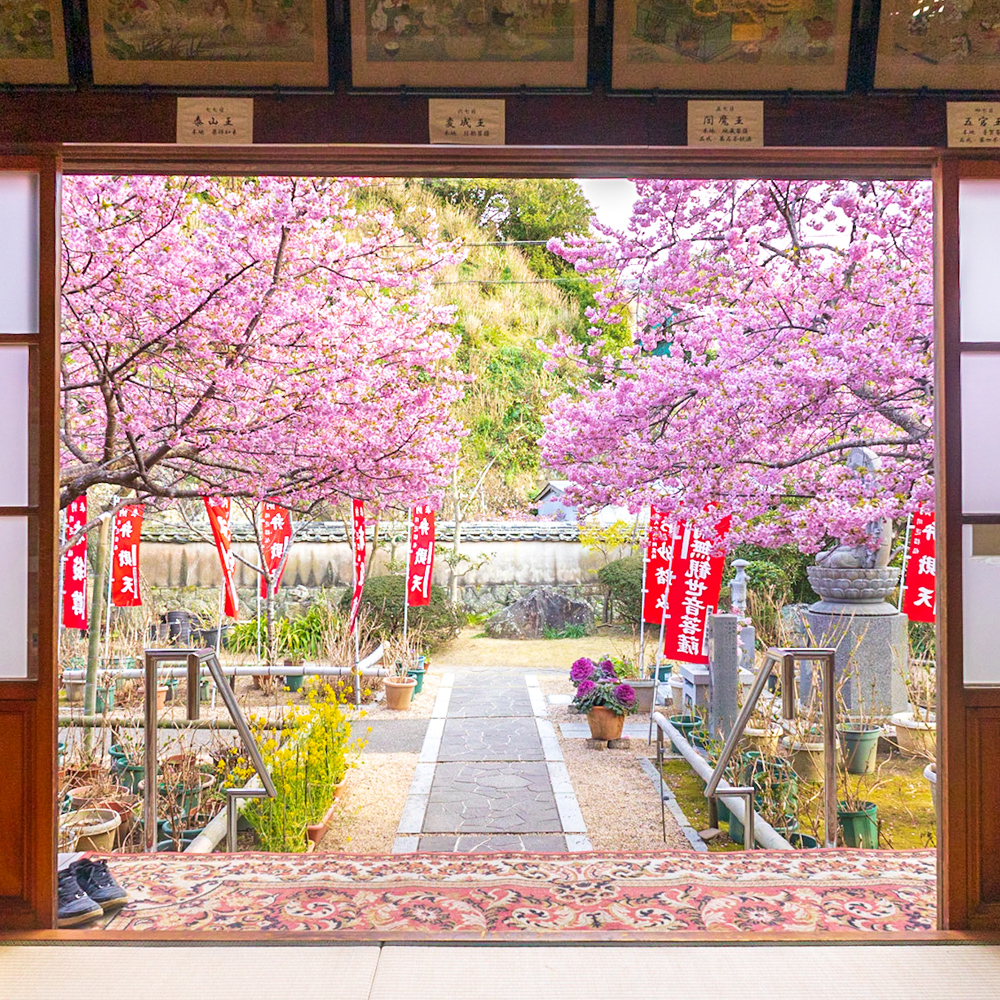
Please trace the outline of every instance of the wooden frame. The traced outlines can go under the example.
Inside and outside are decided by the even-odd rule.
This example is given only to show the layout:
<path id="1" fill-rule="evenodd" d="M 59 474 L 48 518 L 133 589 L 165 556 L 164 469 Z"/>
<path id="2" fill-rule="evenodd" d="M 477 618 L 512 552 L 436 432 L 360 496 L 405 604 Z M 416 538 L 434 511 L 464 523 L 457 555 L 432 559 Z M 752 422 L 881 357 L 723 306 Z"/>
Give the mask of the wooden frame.
<path id="1" fill-rule="evenodd" d="M 408 8 L 392 7 L 381 0 L 350 0 L 351 22 L 352 80 L 355 87 L 440 87 L 443 79 L 451 88 L 584 87 L 587 81 L 588 6 L 585 0 L 553 0 L 548 4 L 520 5 L 504 0 L 494 3 L 477 0 L 468 7 L 432 2 L 417 16 Z"/>
<path id="2" fill-rule="evenodd" d="M 69 173 L 185 172 L 480 176 L 823 177 L 934 176 L 936 204 L 936 356 L 938 393 L 938 521 L 944 542 L 939 551 L 940 685 L 939 733 L 942 747 L 938 779 L 942 803 L 939 827 L 940 928 L 957 932 L 888 936 L 888 940 L 983 940 L 963 929 L 1000 927 L 1000 832 L 994 820 L 1000 788 L 1000 764 L 995 754 L 985 754 L 982 740 L 1000 736 L 1000 689 L 967 689 L 962 682 L 961 636 L 960 387 L 958 383 L 958 181 L 961 176 L 1000 176 L 1000 156 L 973 157 L 931 149 L 760 149 L 736 153 L 677 148 L 623 147 L 445 147 L 364 145 L 342 146 L 264 146 L 212 149 L 154 145 L 80 145 L 49 149 L 28 162 L 45 165 L 43 283 L 48 304 L 42 328 L 50 333 L 40 340 L 39 495 L 39 670 L 37 680 L 0 689 L 0 712 L 20 711 L 29 730 L 25 749 L 32 772 L 30 797 L 17 806 L 27 875 L 22 907 L 0 907 L 0 927 L 41 929 L 39 940 L 110 940 L 104 933 L 44 931 L 54 924 L 55 660 L 57 351 L 57 270 L 55 180 L 61 151 Z M 10 875 L 11 853 L 0 850 L 0 883 Z M 157 935 L 160 940 L 203 939 L 199 934 Z M 0 798 L 0 813 L 13 809 Z"/>
<path id="3" fill-rule="evenodd" d="M 48 21 L 48 32 L 39 38 L 24 43 L 17 49 L 0 47 L 0 83 L 16 85 L 47 84 L 68 84 L 69 78 L 62 0 L 10 0 L 0 6 L 0 38 L 26 34 L 29 20 L 37 20 L 38 10 L 44 11 Z"/>
<path id="4" fill-rule="evenodd" d="M 851 28 L 852 0 L 805 0 L 800 4 L 782 0 L 765 0 L 762 6 L 722 0 L 617 0 L 614 10 L 612 85 L 615 89 L 736 91 L 801 90 L 845 90 Z"/>
<path id="5" fill-rule="evenodd" d="M 36 156 L 0 156 L 0 170 L 32 171 L 39 176 L 39 308 L 37 333 L 2 336 L 2 343 L 27 345 L 29 352 L 29 450 L 28 507 L 0 509 L 0 516 L 27 516 L 29 537 L 28 618 L 29 669 L 26 680 L 0 681 L 0 759 L 5 760 L 5 794 L 0 797 L 0 925 L 23 928 L 53 926 L 55 920 L 56 732 L 56 682 L 58 585 L 59 269 L 58 223 L 60 163 L 55 151 Z"/>
<path id="6" fill-rule="evenodd" d="M 178 29 L 174 10 L 143 9 L 128 0 L 89 0 L 89 20 L 94 82 L 99 85 L 107 84 L 183 86 L 298 86 L 327 87 L 329 74 L 326 11 L 326 0 L 290 0 L 284 5 L 270 5 L 275 16 L 268 20 L 247 4 L 204 5 Z"/>
<path id="7" fill-rule="evenodd" d="M 981 0 L 966 0 L 953 11 L 959 17 L 946 17 L 947 7 L 923 4 L 922 0 L 883 0 L 879 20 L 875 81 L 876 88 L 894 88 L 984 91 L 996 90 L 1000 77 L 1000 56 L 997 49 L 1000 27 L 995 7 Z"/>
<path id="8" fill-rule="evenodd" d="M 936 215 L 935 267 L 937 344 L 936 361 L 936 431 L 938 439 L 937 498 L 938 550 L 939 656 L 948 666 L 939 679 L 939 731 L 943 729 L 938 765 L 941 812 L 939 823 L 939 895 L 942 925 L 1000 930 L 1000 766 L 992 742 L 1000 738 L 1000 688 L 967 686 L 963 678 L 963 526 L 976 523 L 1000 523 L 1000 515 L 962 515 L 961 355 L 1000 347 L 961 340 L 959 189 L 962 178 L 1000 178 L 1000 158 L 943 157 L 935 171 Z"/>

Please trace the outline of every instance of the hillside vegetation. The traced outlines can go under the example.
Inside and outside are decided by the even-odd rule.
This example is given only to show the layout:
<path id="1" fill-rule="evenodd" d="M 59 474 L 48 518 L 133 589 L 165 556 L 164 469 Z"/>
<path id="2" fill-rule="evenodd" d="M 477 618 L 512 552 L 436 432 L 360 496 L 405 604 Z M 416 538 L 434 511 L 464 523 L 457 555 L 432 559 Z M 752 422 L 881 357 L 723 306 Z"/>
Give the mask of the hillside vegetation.
<path id="1" fill-rule="evenodd" d="M 586 328 L 582 309 L 589 303 L 577 296 L 579 278 L 538 242 L 510 246 L 509 241 L 540 241 L 571 231 L 585 231 L 592 210 L 573 181 L 433 181 L 393 179 L 362 189 L 357 197 L 359 212 L 388 206 L 415 236 L 428 225 L 427 212 L 432 211 L 444 238 L 461 240 L 467 249 L 465 262 L 443 274 L 436 287 L 440 303 L 456 307 L 455 329 L 463 338 L 457 362 L 473 378 L 458 409 L 469 433 L 462 443 L 459 489 L 467 518 L 493 517 L 525 511 L 542 475 L 537 444 L 547 396 L 566 390 L 561 372 L 546 372 L 537 342 L 552 342 L 560 329 L 575 333 Z M 446 499 L 444 517 L 452 517 L 453 496 Z M 547 203 L 552 208 L 545 217 L 541 211 Z"/>

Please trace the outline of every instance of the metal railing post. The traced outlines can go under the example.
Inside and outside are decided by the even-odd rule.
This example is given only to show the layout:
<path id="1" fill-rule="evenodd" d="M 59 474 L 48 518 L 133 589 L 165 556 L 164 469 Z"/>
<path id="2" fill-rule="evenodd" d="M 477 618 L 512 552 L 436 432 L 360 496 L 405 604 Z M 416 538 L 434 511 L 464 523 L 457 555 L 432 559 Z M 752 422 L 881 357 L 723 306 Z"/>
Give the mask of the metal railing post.
<path id="1" fill-rule="evenodd" d="M 836 742 L 836 706 L 835 657 L 831 650 L 821 657 L 822 669 L 823 695 L 824 768 L 825 814 L 824 841 L 826 847 L 835 847 L 837 838 L 837 801 Z"/>
<path id="2" fill-rule="evenodd" d="M 198 653 L 187 653 L 187 691 L 186 695 L 187 709 L 187 720 L 194 721 L 200 719 L 200 658 Z"/>
<path id="3" fill-rule="evenodd" d="M 782 697 L 782 717 L 786 720 L 794 720 L 797 716 L 797 688 L 795 674 L 795 656 L 786 651 L 782 657 L 781 691 Z"/>
<path id="4" fill-rule="evenodd" d="M 157 743 L 158 739 L 157 716 L 157 683 L 156 658 L 147 652 L 145 658 L 144 702 L 145 748 L 144 761 L 143 846 L 145 852 L 156 852 L 157 774 Z"/>

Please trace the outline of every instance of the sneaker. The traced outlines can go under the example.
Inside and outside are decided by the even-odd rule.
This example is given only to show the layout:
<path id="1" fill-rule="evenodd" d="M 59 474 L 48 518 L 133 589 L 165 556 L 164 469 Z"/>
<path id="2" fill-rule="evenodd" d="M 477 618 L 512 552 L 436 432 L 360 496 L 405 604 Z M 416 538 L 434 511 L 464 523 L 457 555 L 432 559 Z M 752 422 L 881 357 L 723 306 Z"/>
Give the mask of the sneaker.
<path id="1" fill-rule="evenodd" d="M 74 865 L 58 872 L 58 907 L 57 911 L 58 925 L 61 928 L 74 926 L 103 915 L 103 907 L 85 892 L 78 881 Z"/>
<path id="2" fill-rule="evenodd" d="M 71 866 L 82 890 L 106 912 L 120 907 L 128 901 L 128 894 L 115 880 L 108 869 L 107 862 L 103 860 L 92 860 L 84 858 Z"/>

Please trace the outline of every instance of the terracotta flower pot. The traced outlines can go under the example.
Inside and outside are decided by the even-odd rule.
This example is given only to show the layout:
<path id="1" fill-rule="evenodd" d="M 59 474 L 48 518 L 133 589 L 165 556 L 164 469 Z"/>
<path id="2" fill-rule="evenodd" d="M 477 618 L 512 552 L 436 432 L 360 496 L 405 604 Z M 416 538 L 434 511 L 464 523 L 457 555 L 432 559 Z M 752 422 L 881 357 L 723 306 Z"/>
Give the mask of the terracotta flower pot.
<path id="1" fill-rule="evenodd" d="M 599 740 L 613 740 L 621 738 L 625 719 L 625 715 L 618 715 L 608 708 L 601 706 L 595 706 L 586 714 L 592 738 Z"/>
<path id="2" fill-rule="evenodd" d="M 387 677 L 384 682 L 384 687 L 386 698 L 386 705 L 389 709 L 401 711 L 409 709 L 414 690 L 416 686 L 416 680 L 411 677 L 402 678 L 394 677 Z"/>

